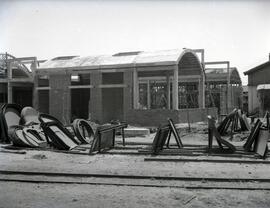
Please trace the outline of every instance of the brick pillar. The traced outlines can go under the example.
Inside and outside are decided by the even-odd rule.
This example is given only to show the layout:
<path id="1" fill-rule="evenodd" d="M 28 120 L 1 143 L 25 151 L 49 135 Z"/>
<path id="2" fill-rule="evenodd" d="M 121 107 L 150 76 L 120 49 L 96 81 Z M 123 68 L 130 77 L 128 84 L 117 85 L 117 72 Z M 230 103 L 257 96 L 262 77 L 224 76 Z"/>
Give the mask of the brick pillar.
<path id="1" fill-rule="evenodd" d="M 198 80 L 198 102 L 199 108 L 203 108 L 205 107 L 203 101 L 204 103 L 205 98 L 204 100 L 204 89 L 203 91 L 204 83 L 202 78 L 201 76 Z"/>
<path id="2" fill-rule="evenodd" d="M 49 111 L 51 115 L 56 117 L 57 118 L 66 125 L 70 123 L 70 92 L 69 88 L 70 84 L 70 75 L 68 74 L 52 74 L 51 76 L 50 74 L 49 84 L 51 88 L 50 93 L 49 107 Z"/>
<path id="3" fill-rule="evenodd" d="M 132 109 L 133 104 L 132 99 L 133 101 L 133 72 L 131 71 L 125 71 L 124 74 L 124 84 L 127 85 L 124 89 L 123 112 L 124 120 L 127 120 L 127 117 L 128 111 Z"/>
<path id="4" fill-rule="evenodd" d="M 34 72 L 34 78 L 33 83 L 34 81 L 33 88 L 33 97 L 32 102 L 33 108 L 38 109 L 39 105 L 38 100 L 38 89 L 37 91 L 38 83 L 38 77 Z"/>
<path id="5" fill-rule="evenodd" d="M 167 90 L 167 109 L 170 109 L 171 104 L 169 103 L 171 103 L 170 96 L 170 77 L 169 72 L 166 76 Z"/>
<path id="6" fill-rule="evenodd" d="M 178 110 L 178 103 L 179 105 L 178 97 L 179 99 L 178 90 L 178 65 L 175 65 L 174 70 L 173 76 L 172 91 L 172 106 L 174 110 Z"/>
<path id="7" fill-rule="evenodd" d="M 134 68 L 133 75 L 133 105 L 134 109 L 138 109 L 139 103 L 139 88 L 138 75 L 138 71 L 135 69 Z"/>
<path id="8" fill-rule="evenodd" d="M 220 93 L 220 106 L 221 112 L 219 113 L 223 114 L 227 114 L 228 113 L 227 110 L 227 103 L 226 105 L 227 99 L 227 87 L 225 86 L 221 88 Z"/>
<path id="9" fill-rule="evenodd" d="M 205 74 L 203 71 L 201 80 L 202 82 L 202 86 L 201 84 L 202 88 L 202 108 L 203 108 L 207 107 L 205 106 L 206 100 L 206 79 Z"/>
<path id="10" fill-rule="evenodd" d="M 35 59 L 36 60 L 32 63 L 31 67 L 33 76 L 33 91 L 32 104 L 33 108 L 38 109 L 39 104 L 38 103 L 38 89 L 37 91 L 38 83 L 38 76 L 36 72 L 37 66 L 37 60 Z"/>
<path id="11" fill-rule="evenodd" d="M 150 84 L 150 80 L 147 80 L 147 109 L 151 109 L 151 93 Z"/>
<path id="12" fill-rule="evenodd" d="M 89 111 L 91 115 L 91 120 L 96 121 L 101 123 L 103 119 L 102 110 L 102 89 L 98 86 L 102 84 L 102 73 L 100 72 L 95 72 L 90 74 L 90 82 L 93 87 L 91 90 L 90 95 L 90 107 Z"/>
<path id="13" fill-rule="evenodd" d="M 233 97 L 233 93 L 232 92 L 233 88 L 231 84 L 229 84 L 228 87 L 228 102 L 227 100 L 228 104 L 228 108 L 230 108 L 235 107 L 234 102 L 232 101 L 234 101 Z"/>
<path id="14" fill-rule="evenodd" d="M 8 103 L 13 103 L 13 87 L 11 82 L 12 76 L 12 62 L 8 62 L 7 71 L 8 82 L 7 85 L 7 95 Z"/>

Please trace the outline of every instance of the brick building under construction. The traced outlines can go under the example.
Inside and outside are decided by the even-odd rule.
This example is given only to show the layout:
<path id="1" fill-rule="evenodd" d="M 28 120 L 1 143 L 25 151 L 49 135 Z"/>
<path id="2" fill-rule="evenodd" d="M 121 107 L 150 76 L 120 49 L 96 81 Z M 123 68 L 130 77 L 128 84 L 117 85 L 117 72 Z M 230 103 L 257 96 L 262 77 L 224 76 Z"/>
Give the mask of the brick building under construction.
<path id="1" fill-rule="evenodd" d="M 193 122 L 205 120 L 207 114 L 217 115 L 217 109 L 224 109 L 224 101 L 227 111 L 234 107 L 239 107 L 239 103 L 233 99 L 229 99 L 236 91 L 232 91 L 232 86 L 237 89 L 237 92 L 241 93 L 241 81 L 236 68 L 206 76 L 209 71 L 205 71 L 204 50 L 198 50 L 184 49 L 182 50 L 169 50 L 149 52 L 140 52 L 142 51 L 119 53 L 112 55 L 90 56 L 85 57 L 71 56 L 67 56 L 57 57 L 40 64 L 36 59 L 32 61 L 31 83 L 33 91 L 33 99 L 32 105 L 41 112 L 48 113 L 53 115 L 61 120 L 65 123 L 69 123 L 75 118 L 82 118 L 89 119 L 103 123 L 113 120 L 123 120 L 129 123 L 151 126 L 158 125 L 169 117 L 178 123 L 188 121 Z M 209 90 L 209 86 L 220 86 L 224 85 L 223 93 L 219 93 L 219 97 L 214 95 L 217 91 Z M 15 101 L 14 95 L 8 102 Z M 219 101 L 212 101 L 218 97 Z"/>

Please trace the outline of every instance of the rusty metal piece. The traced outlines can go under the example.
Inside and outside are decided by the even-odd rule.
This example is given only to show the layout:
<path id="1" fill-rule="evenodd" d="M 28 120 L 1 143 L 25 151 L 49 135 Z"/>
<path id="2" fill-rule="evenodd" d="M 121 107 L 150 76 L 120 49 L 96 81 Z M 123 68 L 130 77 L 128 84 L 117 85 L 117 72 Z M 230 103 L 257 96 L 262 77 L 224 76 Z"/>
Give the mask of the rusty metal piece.
<path id="1" fill-rule="evenodd" d="M 208 134 L 209 144 L 208 142 L 209 151 L 213 150 L 212 149 L 213 137 L 215 137 L 218 144 L 220 148 L 220 149 L 224 149 L 223 145 L 227 147 L 229 152 L 235 152 L 236 150 L 235 146 L 230 143 L 227 141 L 221 138 L 220 134 L 217 129 L 215 125 L 215 119 L 213 117 L 209 116 L 208 117 L 208 128 L 209 132 Z"/>
<path id="2" fill-rule="evenodd" d="M 96 151 L 100 152 L 103 150 L 109 149 L 113 148 L 115 144 L 115 140 L 116 130 L 121 129 L 123 133 L 123 129 L 127 127 L 127 124 L 125 123 L 121 123 L 119 124 L 115 124 L 104 126 L 102 126 L 98 127 L 95 133 L 94 137 L 93 142 L 89 151 L 89 155 L 90 154 Z M 125 145 L 125 142 L 124 135 L 122 135 L 123 139 L 123 145 Z"/>

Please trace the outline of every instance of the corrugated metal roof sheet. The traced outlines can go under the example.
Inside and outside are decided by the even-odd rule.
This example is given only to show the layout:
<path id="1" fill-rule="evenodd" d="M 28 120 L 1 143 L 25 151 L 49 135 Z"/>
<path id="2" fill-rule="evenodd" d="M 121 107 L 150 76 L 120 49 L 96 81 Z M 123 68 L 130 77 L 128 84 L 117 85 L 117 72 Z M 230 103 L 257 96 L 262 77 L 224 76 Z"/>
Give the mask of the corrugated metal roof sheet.
<path id="1" fill-rule="evenodd" d="M 176 62 L 181 54 L 182 54 L 183 50 L 176 49 L 174 50 L 167 50 L 148 52 L 138 52 L 134 53 L 130 52 L 124 53 L 120 53 L 113 55 L 88 56 L 84 57 L 76 57 L 65 60 L 61 60 L 61 58 L 49 60 L 41 64 L 39 68 L 57 68 L 78 67 L 82 66 L 87 67 L 87 66 L 91 67 L 95 67 L 114 65 L 131 65 L 137 64 L 135 65 L 151 64 L 164 63 L 171 64 Z"/>
<path id="2" fill-rule="evenodd" d="M 206 74 L 227 74 L 228 73 L 227 68 L 207 68 L 205 71 Z M 231 71 L 232 71 L 232 69 L 228 69 Z"/>
<path id="3" fill-rule="evenodd" d="M 168 50 L 149 52 L 143 52 L 138 55 L 135 60 L 135 63 L 138 64 L 150 63 L 167 62 L 176 62 L 183 51 L 184 50 L 180 50 L 177 49 L 173 50 Z"/>
<path id="4" fill-rule="evenodd" d="M 209 81 L 211 81 L 211 79 L 217 79 L 226 81 L 228 77 L 228 73 L 227 68 L 207 68 L 206 70 L 205 68 L 206 78 Z M 229 70 L 230 79 L 234 79 L 239 80 L 240 83 L 241 81 L 241 79 L 238 72 L 237 68 L 233 67 L 232 66 Z"/>

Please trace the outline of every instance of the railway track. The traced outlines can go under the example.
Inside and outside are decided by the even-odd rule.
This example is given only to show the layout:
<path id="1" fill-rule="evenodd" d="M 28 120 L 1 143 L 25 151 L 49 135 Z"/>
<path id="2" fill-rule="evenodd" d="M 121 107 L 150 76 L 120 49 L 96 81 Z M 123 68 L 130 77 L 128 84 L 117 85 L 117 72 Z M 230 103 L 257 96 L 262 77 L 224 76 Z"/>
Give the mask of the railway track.
<path id="1" fill-rule="evenodd" d="M 91 177 L 102 178 L 109 178 L 113 179 L 114 178 L 135 179 L 142 179 L 169 180 L 190 181 L 211 181 L 222 182 L 226 181 L 237 182 L 248 182 L 252 181 L 263 182 L 270 182 L 270 178 L 233 178 L 211 177 L 185 177 L 169 176 L 147 175 L 131 175 L 115 174 L 111 174 L 89 173 L 71 173 L 65 172 L 67 173 L 59 172 L 42 172 L 32 171 L 34 172 L 28 171 L 18 171 L 0 170 L 0 175 L 20 175 L 37 176 L 41 176 L 62 177 L 74 177 L 87 178 Z"/>
<path id="2" fill-rule="evenodd" d="M 177 188 L 194 189 L 222 189 L 245 190 L 270 190 L 270 178 L 233 178 L 211 177 L 185 177 L 169 176 L 147 175 L 128 175 L 106 174 L 93 174 L 89 173 L 85 174 L 79 173 L 70 173 L 48 172 L 40 172 L 18 171 L 14 171 L 0 170 L 0 182 L 34 183 L 70 184 L 99 185 L 122 186 L 152 187 L 156 187 L 160 188 L 165 187 Z"/>

